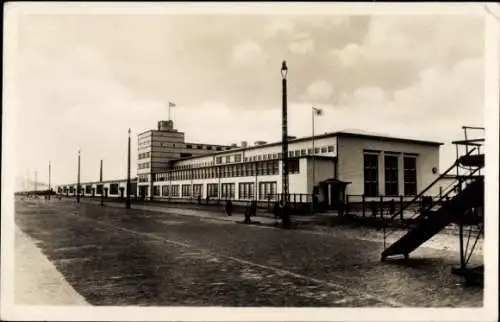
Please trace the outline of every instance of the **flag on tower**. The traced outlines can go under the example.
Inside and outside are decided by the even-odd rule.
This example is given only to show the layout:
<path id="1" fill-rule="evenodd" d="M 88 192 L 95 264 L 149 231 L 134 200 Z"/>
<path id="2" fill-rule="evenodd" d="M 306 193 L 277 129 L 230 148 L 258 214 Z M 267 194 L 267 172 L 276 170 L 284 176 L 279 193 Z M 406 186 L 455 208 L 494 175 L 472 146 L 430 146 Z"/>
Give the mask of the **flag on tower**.
<path id="1" fill-rule="evenodd" d="M 316 115 L 323 115 L 323 110 L 318 108 L 314 108 L 313 106 L 313 110 Z"/>
<path id="2" fill-rule="evenodd" d="M 175 104 L 171 102 L 169 102 L 169 108 L 172 107 L 176 107 L 176 104 Z"/>

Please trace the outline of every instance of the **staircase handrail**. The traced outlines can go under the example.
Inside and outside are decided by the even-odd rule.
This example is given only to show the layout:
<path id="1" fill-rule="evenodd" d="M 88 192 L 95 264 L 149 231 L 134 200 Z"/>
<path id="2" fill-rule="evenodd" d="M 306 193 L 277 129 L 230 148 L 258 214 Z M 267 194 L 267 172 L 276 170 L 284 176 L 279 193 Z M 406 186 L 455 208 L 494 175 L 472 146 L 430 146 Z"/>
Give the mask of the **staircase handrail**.
<path id="1" fill-rule="evenodd" d="M 430 184 L 422 191 L 410 201 L 403 205 L 404 206 L 399 209 L 399 211 L 394 214 L 390 217 L 390 220 L 392 220 L 398 216 L 400 216 L 403 211 L 405 210 L 412 204 L 416 201 L 423 197 L 425 193 L 446 175 L 455 168 L 458 164 L 460 158 L 458 158 L 448 169 L 439 176 Z M 475 147 L 468 152 L 463 156 L 467 156 L 473 153 L 477 148 Z"/>
<path id="2" fill-rule="evenodd" d="M 451 183 L 446 189 L 449 189 L 445 193 L 441 195 L 437 201 L 434 201 L 429 205 L 417 212 L 412 216 L 408 219 L 415 219 L 421 217 L 428 210 L 433 208 L 437 203 L 442 202 L 443 199 L 447 197 L 450 193 L 454 191 L 455 188 L 463 183 L 466 179 L 463 182 L 460 178 L 457 183 L 455 180 L 452 185 Z M 395 229 L 387 233 L 384 229 L 384 244 L 387 237 L 391 236 L 393 234 L 398 230 L 396 229 Z M 472 176 L 481 169 L 477 168 L 468 173 L 471 177 Z M 452 187 L 451 189 L 448 188 Z M 385 229 L 385 224 L 384 227 Z"/>

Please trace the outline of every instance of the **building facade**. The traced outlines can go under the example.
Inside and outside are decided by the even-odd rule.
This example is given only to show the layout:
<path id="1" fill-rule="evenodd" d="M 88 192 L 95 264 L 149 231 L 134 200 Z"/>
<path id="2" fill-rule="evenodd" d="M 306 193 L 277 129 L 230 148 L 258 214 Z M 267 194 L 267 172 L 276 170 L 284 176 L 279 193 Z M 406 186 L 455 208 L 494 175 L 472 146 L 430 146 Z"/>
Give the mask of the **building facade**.
<path id="1" fill-rule="evenodd" d="M 311 202 L 313 191 L 318 201 L 333 207 L 349 195 L 351 201 L 358 199 L 377 200 L 382 196 L 386 198 L 413 198 L 439 176 L 439 151 L 441 143 L 391 137 L 347 131 L 342 131 L 303 138 L 292 138 L 289 142 L 289 189 L 291 201 L 305 203 Z M 217 145 L 184 143 L 184 133 L 173 130 L 173 123 L 161 121 L 157 130 L 152 130 L 139 134 L 137 177 L 134 181 L 135 189 L 132 194 L 137 197 L 156 199 L 228 199 L 241 201 L 260 200 L 276 200 L 280 199 L 282 167 L 281 142 L 270 143 L 258 142 L 250 146 L 246 144 L 225 146 Z M 95 188 L 94 195 L 100 195 L 96 183 L 86 183 L 84 193 Z M 118 196 L 124 195 L 121 188 L 126 187 L 126 180 L 108 184 L 118 184 Z M 108 187 L 108 196 L 117 196 L 115 186 L 111 187 L 105 183 L 104 188 Z M 66 187 L 76 189 L 75 183 Z M 440 191 L 432 191 L 428 193 L 437 195 Z"/>

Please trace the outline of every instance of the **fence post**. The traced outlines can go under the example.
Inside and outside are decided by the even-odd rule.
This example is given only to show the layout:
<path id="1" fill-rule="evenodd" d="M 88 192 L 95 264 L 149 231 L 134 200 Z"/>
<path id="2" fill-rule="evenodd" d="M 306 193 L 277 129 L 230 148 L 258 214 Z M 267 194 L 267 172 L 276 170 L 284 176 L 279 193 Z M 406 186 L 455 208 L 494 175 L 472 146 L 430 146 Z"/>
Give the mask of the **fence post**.
<path id="1" fill-rule="evenodd" d="M 365 202 L 365 196 L 363 193 L 362 198 L 362 216 L 364 219 L 366 215 L 365 211 L 366 213 L 365 205 L 366 207 Z"/>
<path id="2" fill-rule="evenodd" d="M 403 195 L 400 195 L 399 202 L 400 206 L 399 210 L 400 208 L 400 220 L 402 223 L 404 219 L 403 210 L 402 212 L 403 208 Z"/>
<path id="3" fill-rule="evenodd" d="M 384 196 L 382 195 L 380 195 L 380 206 L 379 204 L 380 214 L 381 218 L 384 219 L 384 209 L 385 211 L 384 202 Z"/>
<path id="4" fill-rule="evenodd" d="M 345 198 L 345 215 L 347 215 L 348 217 L 349 213 L 349 207 L 350 209 L 349 200 L 349 195 L 346 195 Z"/>

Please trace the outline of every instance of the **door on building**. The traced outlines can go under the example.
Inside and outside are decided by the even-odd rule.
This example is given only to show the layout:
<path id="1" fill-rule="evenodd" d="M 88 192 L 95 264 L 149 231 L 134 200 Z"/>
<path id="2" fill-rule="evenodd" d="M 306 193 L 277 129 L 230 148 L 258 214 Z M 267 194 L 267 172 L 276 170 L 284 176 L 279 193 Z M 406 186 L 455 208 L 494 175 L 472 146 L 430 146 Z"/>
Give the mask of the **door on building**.
<path id="1" fill-rule="evenodd" d="M 345 182 L 337 179 L 329 179 L 322 182 L 321 185 L 323 189 L 323 193 L 325 197 L 325 202 L 328 208 L 334 210 L 338 210 L 342 209 L 346 198 L 345 197 L 346 188 L 349 182 Z"/>
<path id="2" fill-rule="evenodd" d="M 146 186 L 139 186 L 139 194 L 141 199 L 144 199 L 147 195 L 147 191 L 148 187 Z"/>
<path id="3" fill-rule="evenodd" d="M 120 189 L 120 198 L 122 198 L 123 200 L 124 196 L 124 192 L 125 188 L 123 187 L 118 188 Z"/>

